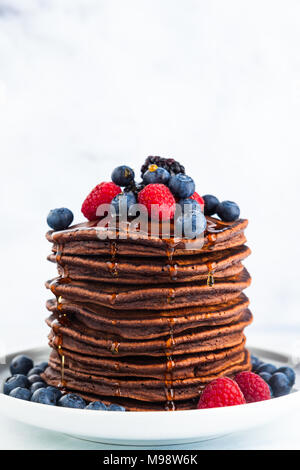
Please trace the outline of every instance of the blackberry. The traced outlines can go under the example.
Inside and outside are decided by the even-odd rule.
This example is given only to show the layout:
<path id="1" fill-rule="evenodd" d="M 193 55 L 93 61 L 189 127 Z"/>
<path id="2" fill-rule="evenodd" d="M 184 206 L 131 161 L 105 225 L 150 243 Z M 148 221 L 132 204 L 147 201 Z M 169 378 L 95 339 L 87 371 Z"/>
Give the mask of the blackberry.
<path id="1" fill-rule="evenodd" d="M 185 174 L 185 168 L 178 162 L 171 158 L 164 158 L 157 156 L 150 156 L 146 158 L 145 162 L 141 168 L 141 177 L 143 178 L 144 173 L 148 170 L 148 166 L 152 164 L 156 164 L 158 166 L 163 168 L 168 171 L 171 175 L 180 173 Z"/>
<path id="2" fill-rule="evenodd" d="M 131 184 L 127 185 L 124 189 L 124 193 L 132 192 L 137 196 L 140 191 L 146 186 L 146 184 L 142 182 L 138 183 L 137 184 L 134 180 Z"/>

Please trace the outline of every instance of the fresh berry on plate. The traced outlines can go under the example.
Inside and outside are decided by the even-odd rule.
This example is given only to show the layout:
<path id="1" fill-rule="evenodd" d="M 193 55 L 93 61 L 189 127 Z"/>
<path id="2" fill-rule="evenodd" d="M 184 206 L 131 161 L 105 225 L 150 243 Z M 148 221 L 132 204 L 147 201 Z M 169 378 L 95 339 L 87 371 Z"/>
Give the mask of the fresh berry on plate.
<path id="1" fill-rule="evenodd" d="M 62 395 L 61 391 L 57 388 L 53 386 L 49 386 L 45 388 L 47 388 L 47 390 L 51 391 L 54 395 L 57 402 L 62 396 Z"/>
<path id="2" fill-rule="evenodd" d="M 188 198 L 194 194 L 195 190 L 195 184 L 192 178 L 184 174 L 179 173 L 179 174 L 171 176 L 168 185 L 173 195 L 179 198 Z"/>
<path id="3" fill-rule="evenodd" d="M 275 371 L 278 372 L 283 373 L 288 378 L 290 386 L 292 387 L 295 383 L 296 375 L 294 370 L 290 367 L 286 366 L 283 366 L 279 368 Z"/>
<path id="4" fill-rule="evenodd" d="M 41 382 L 42 380 L 40 376 L 41 375 L 35 374 L 31 374 L 33 375 L 28 376 L 28 380 L 30 384 L 31 385 L 37 382 Z"/>
<path id="5" fill-rule="evenodd" d="M 171 158 L 164 158 L 157 156 L 149 156 L 145 161 L 141 169 L 141 177 L 143 178 L 144 173 L 148 170 L 149 166 L 149 165 L 153 164 L 157 165 L 157 166 L 165 169 L 171 174 L 185 173 L 185 168 L 178 162 Z"/>
<path id="6" fill-rule="evenodd" d="M 263 363 L 256 369 L 256 373 L 259 374 L 262 372 L 267 372 L 272 375 L 272 374 L 276 372 L 277 368 L 273 364 L 267 363 Z"/>
<path id="7" fill-rule="evenodd" d="M 38 366 L 34 366 L 27 374 L 28 377 L 32 375 L 41 375 L 39 374 L 43 373 L 43 369 Z"/>
<path id="8" fill-rule="evenodd" d="M 64 230 L 68 228 L 71 224 L 73 220 L 74 217 L 72 211 L 66 208 L 58 208 L 50 211 L 47 217 L 47 222 L 50 228 L 51 228 L 56 231 Z"/>
<path id="9" fill-rule="evenodd" d="M 221 220 L 226 222 L 230 222 L 234 221 L 238 219 L 240 215 L 240 211 L 239 207 L 235 202 L 229 201 L 224 201 L 220 203 L 219 204 L 216 211 Z"/>
<path id="10" fill-rule="evenodd" d="M 31 395 L 31 391 L 26 388 L 20 387 L 18 387 L 14 389 L 9 393 L 9 396 L 23 400 L 28 401 L 30 401 Z"/>
<path id="11" fill-rule="evenodd" d="M 112 181 L 118 186 L 119 186 L 123 187 L 128 185 L 134 181 L 134 179 L 135 175 L 133 170 L 129 167 L 125 165 L 123 165 L 114 169 L 111 176 Z"/>
<path id="12" fill-rule="evenodd" d="M 111 203 L 115 210 L 116 215 L 122 214 L 126 215 L 128 211 L 132 205 L 136 204 L 136 199 L 135 194 L 131 191 L 127 192 L 121 193 L 114 197 L 114 198 Z"/>
<path id="13" fill-rule="evenodd" d="M 175 232 L 177 237 L 184 237 L 189 239 L 193 239 L 203 233 L 206 227 L 206 219 L 201 210 L 195 210 L 193 211 L 184 213 L 184 214 L 176 218 L 175 223 Z"/>
<path id="14" fill-rule="evenodd" d="M 270 373 L 266 372 L 260 372 L 258 375 L 267 383 L 269 383 L 269 381 L 272 376 Z"/>
<path id="15" fill-rule="evenodd" d="M 47 385 L 43 382 L 42 381 L 38 382 L 34 382 L 31 386 L 30 389 L 31 393 L 33 393 L 37 390 L 41 388 L 45 388 L 46 386 Z"/>
<path id="16" fill-rule="evenodd" d="M 112 182 L 104 182 L 97 185 L 90 193 L 86 198 L 82 205 L 81 211 L 86 218 L 90 221 L 96 219 L 97 215 L 97 210 L 100 205 L 105 204 L 110 204 L 113 199 L 117 194 L 121 193 L 121 188 Z"/>
<path id="17" fill-rule="evenodd" d="M 138 197 L 138 202 L 146 207 L 148 212 L 149 216 L 158 218 L 161 220 L 169 220 L 173 218 L 175 213 L 176 203 L 174 197 L 168 187 L 162 184 L 149 184 L 143 189 L 139 192 Z"/>
<path id="18" fill-rule="evenodd" d="M 252 371 L 255 372 L 257 370 L 259 366 L 263 364 L 263 363 L 257 356 L 253 355 L 251 355 L 251 357 Z"/>
<path id="19" fill-rule="evenodd" d="M 205 202 L 204 209 L 204 214 L 208 216 L 211 216 L 215 214 L 217 210 L 217 208 L 219 204 L 219 200 L 215 196 L 208 194 L 203 196 L 204 204 Z"/>
<path id="20" fill-rule="evenodd" d="M 150 164 L 152 165 L 149 165 L 148 170 L 144 173 L 143 178 L 143 182 L 146 184 L 156 184 L 154 183 L 163 184 L 167 184 L 170 178 L 170 173 L 165 169 L 154 164 Z"/>
<path id="21" fill-rule="evenodd" d="M 108 408 L 108 411 L 121 411 L 123 412 L 127 410 L 123 407 L 123 406 L 115 404 L 110 404 Z"/>
<path id="22" fill-rule="evenodd" d="M 198 405 L 198 409 L 221 407 L 238 405 L 246 403 L 245 399 L 237 383 L 231 379 L 227 377 L 222 377 L 212 381 L 206 386 L 201 395 L 199 401 Z"/>
<path id="23" fill-rule="evenodd" d="M 56 397 L 54 393 L 46 388 L 40 388 L 34 392 L 31 398 L 31 401 L 37 403 L 49 405 L 54 406 L 56 405 Z"/>
<path id="24" fill-rule="evenodd" d="M 269 381 L 269 384 L 273 392 L 274 397 L 278 397 L 289 394 L 290 393 L 292 386 L 291 388 L 290 382 L 288 378 L 284 373 L 280 372 L 275 372 L 272 376 Z"/>
<path id="25" fill-rule="evenodd" d="M 96 401 L 89 403 L 86 407 L 86 409 L 93 410 L 98 410 L 107 411 L 107 408 L 105 404 L 100 401 Z"/>
<path id="26" fill-rule="evenodd" d="M 247 403 L 249 403 L 267 400 L 271 398 L 270 390 L 268 384 L 258 375 L 252 372 L 245 371 L 240 373 L 236 375 L 235 379 L 244 396 Z"/>
<path id="27" fill-rule="evenodd" d="M 195 192 L 189 197 L 192 199 L 196 200 L 200 206 L 202 211 L 204 211 L 205 202 L 203 198 L 196 192 Z"/>
<path id="28" fill-rule="evenodd" d="M 86 407 L 86 403 L 84 399 L 77 395 L 73 393 L 68 393 L 60 398 L 58 402 L 58 406 L 70 408 L 83 409 Z"/>
<path id="29" fill-rule="evenodd" d="M 3 390 L 5 395 L 9 395 L 12 390 L 18 387 L 25 388 L 29 388 L 30 384 L 28 380 L 27 376 L 26 376 L 22 374 L 17 374 L 10 377 L 8 378 L 4 384 Z"/>
<path id="30" fill-rule="evenodd" d="M 42 362 L 41 362 L 35 365 L 35 367 L 37 367 L 41 369 L 43 370 L 41 371 L 45 371 L 45 370 L 48 366 L 48 362 L 44 361 Z"/>
<path id="31" fill-rule="evenodd" d="M 27 374 L 31 368 L 32 369 L 34 364 L 31 358 L 25 355 L 18 355 L 12 359 L 10 366 L 10 371 L 12 375 L 19 374 L 27 375 Z"/>

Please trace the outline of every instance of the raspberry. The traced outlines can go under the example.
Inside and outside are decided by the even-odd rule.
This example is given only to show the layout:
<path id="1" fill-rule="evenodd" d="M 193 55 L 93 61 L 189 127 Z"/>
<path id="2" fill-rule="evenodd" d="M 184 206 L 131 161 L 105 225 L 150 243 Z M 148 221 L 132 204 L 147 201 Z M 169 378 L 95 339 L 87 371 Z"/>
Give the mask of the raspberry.
<path id="1" fill-rule="evenodd" d="M 98 207 L 102 204 L 109 204 L 115 196 L 121 192 L 121 188 L 112 182 L 102 182 L 96 186 L 86 198 L 82 205 L 81 211 L 85 217 L 89 220 L 93 220 L 97 217 L 96 214 Z"/>
<path id="2" fill-rule="evenodd" d="M 258 375 L 252 372 L 241 372 L 234 378 L 243 393 L 247 403 L 256 402 L 270 399 L 271 397 L 270 390 L 268 384 Z"/>
<path id="3" fill-rule="evenodd" d="M 139 192 L 138 197 L 138 202 L 146 206 L 149 215 L 152 216 L 159 217 L 160 220 L 169 220 L 174 217 L 175 209 L 175 201 L 174 197 L 168 187 L 162 184 L 149 184 L 143 189 Z"/>
<path id="4" fill-rule="evenodd" d="M 200 397 L 198 405 L 198 409 L 211 408 L 218 407 L 231 406 L 238 405 L 246 403 L 245 399 L 241 391 L 236 382 L 227 377 L 221 377 L 210 382 L 205 388 Z"/>
<path id="5" fill-rule="evenodd" d="M 194 192 L 190 198 L 195 200 L 200 204 L 202 212 L 203 210 L 204 212 L 204 207 L 205 203 L 203 198 L 196 192 Z"/>

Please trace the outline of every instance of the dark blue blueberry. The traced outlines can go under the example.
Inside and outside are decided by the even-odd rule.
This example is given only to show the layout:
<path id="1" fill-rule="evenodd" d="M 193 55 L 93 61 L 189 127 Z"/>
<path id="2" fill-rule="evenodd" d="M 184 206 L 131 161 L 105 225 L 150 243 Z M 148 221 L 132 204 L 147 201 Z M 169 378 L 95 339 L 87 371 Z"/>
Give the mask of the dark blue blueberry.
<path id="1" fill-rule="evenodd" d="M 86 405 L 86 409 L 95 410 L 107 410 L 107 408 L 105 404 L 100 401 L 94 401 L 96 402 L 91 402 L 87 407 Z"/>
<path id="2" fill-rule="evenodd" d="M 289 381 L 290 386 L 292 387 L 295 383 L 296 375 L 294 369 L 290 368 L 292 367 L 285 366 L 281 366 L 283 367 L 278 368 L 276 372 L 280 372 L 286 375 Z"/>
<path id="3" fill-rule="evenodd" d="M 111 176 L 112 181 L 117 185 L 122 187 L 128 185 L 133 182 L 135 176 L 134 172 L 130 167 L 123 165 L 114 169 Z"/>
<path id="4" fill-rule="evenodd" d="M 82 409 L 86 407 L 86 402 L 79 396 L 73 393 L 69 393 L 61 397 L 59 401 L 58 402 L 58 406 L 72 408 Z"/>
<path id="5" fill-rule="evenodd" d="M 204 195 L 203 198 L 205 202 L 204 209 L 204 214 L 210 216 L 214 215 L 215 214 L 217 210 L 217 206 L 219 205 L 219 200 L 215 196 L 207 194 L 208 195 Z"/>
<path id="6" fill-rule="evenodd" d="M 26 388 L 21 387 L 17 387 L 10 392 L 9 396 L 20 399 L 24 400 L 29 401 L 31 397 L 31 391 Z"/>
<path id="7" fill-rule="evenodd" d="M 196 237 L 201 234 L 205 230 L 206 226 L 206 219 L 201 211 L 193 211 L 193 212 L 177 217 L 175 224 L 175 234 L 179 237 L 184 236 L 185 238 L 192 239 Z"/>
<path id="8" fill-rule="evenodd" d="M 33 393 L 37 390 L 41 388 L 45 388 L 46 386 L 46 384 L 45 383 L 40 381 L 41 382 L 36 382 L 31 385 L 30 390 Z"/>
<path id="9" fill-rule="evenodd" d="M 44 370 L 37 366 L 36 366 L 31 369 L 30 370 L 27 375 L 28 377 L 32 375 L 40 375 L 43 371 Z"/>
<path id="10" fill-rule="evenodd" d="M 269 381 L 272 376 L 270 373 L 266 372 L 262 372 L 258 374 L 260 375 L 259 376 L 267 383 L 269 383 Z"/>
<path id="11" fill-rule="evenodd" d="M 34 392 L 31 398 L 31 401 L 37 403 L 49 405 L 54 406 L 56 405 L 56 397 L 53 391 L 49 390 L 46 388 L 40 388 Z"/>
<path id="12" fill-rule="evenodd" d="M 52 386 L 48 386 L 47 389 L 48 390 L 52 391 L 54 394 L 56 398 L 56 402 L 57 401 L 62 397 L 62 395 L 61 391 L 57 388 Z"/>
<path id="13" fill-rule="evenodd" d="M 48 366 L 48 362 L 47 362 L 43 361 L 45 362 L 41 362 L 37 364 L 36 363 L 36 367 L 40 367 L 38 368 L 42 369 L 42 371 L 46 371 L 45 370 Z"/>
<path id="14" fill-rule="evenodd" d="M 229 222 L 234 221 L 238 219 L 240 215 L 240 210 L 238 206 L 235 202 L 229 201 L 222 201 L 217 207 L 217 214 L 220 218 L 222 221 Z"/>
<path id="15" fill-rule="evenodd" d="M 290 385 L 288 377 L 284 374 L 280 372 L 275 372 L 272 376 L 269 381 L 269 385 L 271 388 L 273 392 L 274 397 L 278 397 L 289 394 L 291 390 L 291 385 Z"/>
<path id="16" fill-rule="evenodd" d="M 263 362 L 256 356 L 255 355 L 251 355 L 251 357 L 252 371 L 256 372 L 255 371 L 259 368 L 258 367 L 263 364 Z"/>
<path id="17" fill-rule="evenodd" d="M 134 204 L 136 204 L 136 198 L 133 192 L 129 191 L 128 192 L 122 193 L 119 194 L 114 197 L 111 203 L 115 210 L 116 214 L 117 215 L 122 214 L 126 215 L 130 207 Z"/>
<path id="18" fill-rule="evenodd" d="M 193 211 L 201 211 L 201 207 L 199 203 L 196 200 L 188 198 L 184 198 L 186 199 L 180 199 L 178 203 L 181 206 L 182 210 L 183 213 Z"/>
<path id="19" fill-rule="evenodd" d="M 195 184 L 192 178 L 184 174 L 171 175 L 168 185 L 171 191 L 175 196 L 183 199 L 185 198 L 189 198 L 195 191 Z"/>
<path id="20" fill-rule="evenodd" d="M 25 355 L 18 355 L 12 359 L 10 366 L 10 371 L 12 375 L 19 374 L 27 375 L 28 371 L 33 367 L 33 362 L 31 358 Z"/>
<path id="21" fill-rule="evenodd" d="M 74 217 L 72 211 L 66 208 L 58 208 L 50 211 L 47 217 L 47 222 L 49 226 L 50 227 L 54 230 L 58 231 L 59 230 L 63 230 L 69 227 L 72 222 Z"/>
<path id="22" fill-rule="evenodd" d="M 167 184 L 170 178 L 170 173 L 165 169 L 161 167 L 156 167 L 156 165 L 149 165 L 148 170 L 144 173 L 143 178 L 143 180 L 145 184 Z"/>
<path id="23" fill-rule="evenodd" d="M 109 404 L 108 411 L 122 411 L 122 412 L 126 411 L 125 407 L 124 407 L 120 405 L 115 404 L 111 404 L 110 406 Z"/>
<path id="24" fill-rule="evenodd" d="M 5 395 L 9 395 L 12 390 L 18 387 L 25 388 L 29 388 L 30 385 L 28 379 L 25 375 L 21 374 L 17 374 L 13 376 L 8 378 L 4 384 L 3 390 Z"/>
<path id="25" fill-rule="evenodd" d="M 265 363 L 263 363 L 257 368 L 256 373 L 260 375 L 261 372 L 266 372 L 272 375 L 277 369 L 273 364 Z"/>
<path id="26" fill-rule="evenodd" d="M 28 375 L 28 380 L 31 385 L 37 382 L 39 382 L 43 381 L 40 376 L 41 375 L 33 374 L 29 376 Z"/>

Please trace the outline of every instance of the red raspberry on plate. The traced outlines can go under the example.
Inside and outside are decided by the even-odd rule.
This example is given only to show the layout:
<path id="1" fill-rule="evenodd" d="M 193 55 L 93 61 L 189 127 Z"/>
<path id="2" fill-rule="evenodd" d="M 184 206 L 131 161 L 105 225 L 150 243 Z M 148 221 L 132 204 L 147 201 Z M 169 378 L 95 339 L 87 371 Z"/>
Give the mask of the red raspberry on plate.
<path id="1" fill-rule="evenodd" d="M 189 197 L 194 200 L 195 200 L 200 204 L 202 212 L 204 211 L 204 206 L 205 202 L 203 198 L 196 192 L 195 192 Z"/>
<path id="2" fill-rule="evenodd" d="M 95 187 L 86 198 L 82 205 L 81 210 L 84 216 L 89 220 L 93 220 L 97 217 L 96 214 L 98 207 L 102 204 L 110 204 L 112 200 L 117 194 L 121 193 L 121 188 L 112 182 L 102 182 Z"/>
<path id="3" fill-rule="evenodd" d="M 235 380 L 240 388 L 245 398 L 247 403 L 256 402 L 270 399 L 271 395 L 269 387 L 267 383 L 258 375 L 252 372 L 245 371 L 238 374 L 235 378 Z"/>
<path id="4" fill-rule="evenodd" d="M 168 187 L 163 184 L 149 184 L 140 191 L 138 195 L 138 202 L 146 207 L 149 215 L 152 216 L 159 217 L 160 220 L 171 220 L 174 216 L 176 205 L 175 199 Z"/>
<path id="5" fill-rule="evenodd" d="M 206 386 L 201 395 L 199 401 L 198 405 L 198 409 L 221 407 L 238 405 L 246 403 L 244 396 L 236 382 L 227 377 L 222 377 L 212 381 Z"/>

